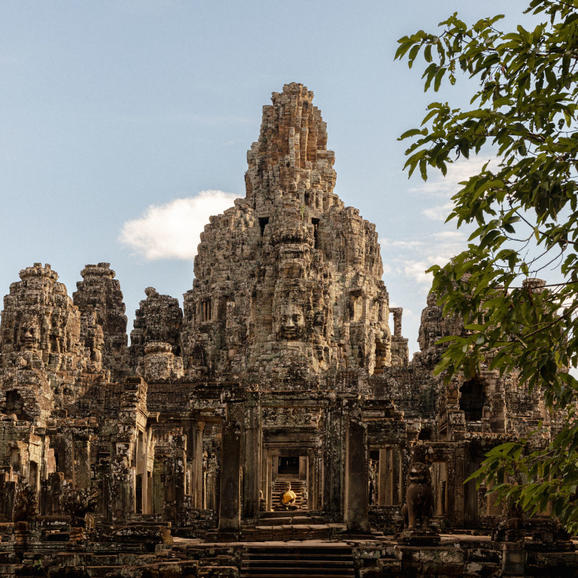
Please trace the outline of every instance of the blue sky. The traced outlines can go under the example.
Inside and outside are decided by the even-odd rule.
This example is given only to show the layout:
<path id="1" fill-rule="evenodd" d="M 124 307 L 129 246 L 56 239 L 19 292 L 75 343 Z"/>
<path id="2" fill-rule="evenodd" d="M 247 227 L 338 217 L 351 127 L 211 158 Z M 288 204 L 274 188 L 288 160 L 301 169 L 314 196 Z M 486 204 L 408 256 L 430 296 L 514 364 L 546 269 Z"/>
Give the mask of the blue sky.
<path id="1" fill-rule="evenodd" d="M 328 125 L 328 147 L 336 152 L 337 194 L 376 225 L 381 240 L 386 282 L 392 304 L 404 307 L 404 331 L 414 352 L 420 315 L 429 284 L 424 268 L 461 250 L 465 237 L 442 220 L 454 184 L 477 166 L 457 164 L 445 182 L 435 176 L 425 184 L 402 173 L 404 145 L 396 140 L 400 133 L 420 123 L 427 102 L 444 99 L 461 105 L 472 86 L 461 78 L 456 86 L 437 95 L 423 93 L 419 66 L 410 71 L 405 64 L 393 61 L 397 38 L 422 28 L 433 31 L 439 22 L 456 10 L 468 21 L 505 11 L 511 22 L 529 22 L 520 15 L 527 1 L 416 0 L 402 3 L 379 0 L 207 1 L 161 0 L 0 0 L 0 194 L 2 213 L 0 232 L 0 294 L 5 295 L 21 269 L 35 262 L 51 263 L 72 295 L 84 264 L 108 261 L 117 272 L 131 319 L 147 285 L 179 298 L 193 285 L 192 255 L 208 213 L 222 211 L 234 196 L 243 196 L 247 149 L 258 137 L 262 106 L 287 82 L 301 82 L 314 91 L 316 103 Z"/>

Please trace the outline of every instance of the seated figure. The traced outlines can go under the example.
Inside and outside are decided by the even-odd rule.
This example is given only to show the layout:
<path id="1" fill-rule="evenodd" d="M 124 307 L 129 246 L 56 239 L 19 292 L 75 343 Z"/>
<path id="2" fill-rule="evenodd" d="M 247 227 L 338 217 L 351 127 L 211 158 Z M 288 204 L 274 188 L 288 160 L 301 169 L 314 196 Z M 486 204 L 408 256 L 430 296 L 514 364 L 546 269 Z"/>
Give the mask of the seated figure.
<path id="1" fill-rule="evenodd" d="M 291 484 L 288 483 L 286 490 L 282 495 L 281 499 L 283 507 L 286 509 L 298 509 L 296 502 L 297 497 L 295 493 L 291 488 Z"/>

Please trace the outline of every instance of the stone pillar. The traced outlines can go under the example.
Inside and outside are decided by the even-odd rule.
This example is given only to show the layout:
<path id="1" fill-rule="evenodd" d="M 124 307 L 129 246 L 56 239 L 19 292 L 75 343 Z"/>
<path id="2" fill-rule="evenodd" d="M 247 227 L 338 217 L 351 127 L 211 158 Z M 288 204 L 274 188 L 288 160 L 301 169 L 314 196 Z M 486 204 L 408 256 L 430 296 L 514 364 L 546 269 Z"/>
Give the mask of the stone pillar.
<path id="1" fill-rule="evenodd" d="M 266 450 L 262 446 L 261 453 L 260 484 L 260 488 L 263 493 L 263 507 L 267 510 L 267 504 L 269 483 L 268 468 L 268 456 Z"/>
<path id="2" fill-rule="evenodd" d="M 380 506 L 391 505 L 392 501 L 391 497 L 392 485 L 391 465 L 388 458 L 389 456 L 389 448 L 383 448 L 379 450 L 378 489 L 377 493 L 378 497 L 378 503 Z"/>
<path id="3" fill-rule="evenodd" d="M 273 459 L 272 455 L 268 452 L 266 459 L 266 466 L 265 464 L 266 472 L 266 476 L 267 484 L 265 496 L 266 503 L 266 507 L 268 510 L 272 510 L 272 490 L 274 482 L 273 477 Z"/>
<path id="4" fill-rule="evenodd" d="M 184 451 L 180 448 L 178 455 L 173 458 L 174 462 L 172 470 L 174 489 L 174 496 L 175 500 L 174 505 L 174 512 L 175 512 L 173 520 L 177 520 L 179 516 L 180 512 L 182 512 L 185 498 L 186 474 L 186 470 L 185 466 L 186 462 L 186 446 Z M 186 438 L 181 441 L 185 442 Z"/>
<path id="5" fill-rule="evenodd" d="M 360 412 L 358 416 L 352 417 L 349 422 L 349 426 L 347 438 L 347 472 L 346 495 L 346 522 L 349 531 L 358 532 L 369 532 L 368 507 L 368 466 L 367 433 L 366 425 L 362 422 Z"/>
<path id="6" fill-rule="evenodd" d="M 322 470 L 322 460 L 318 449 L 310 449 L 308 452 L 308 459 L 309 463 L 308 472 L 308 493 L 309 501 L 308 506 L 310 510 L 317 510 L 321 509 L 321 492 Z"/>
<path id="7" fill-rule="evenodd" d="M 463 445 L 457 448 L 453 458 L 453 463 L 448 473 L 448 493 L 450 510 L 453 518 L 453 523 L 458 527 L 463 527 L 465 520 L 465 488 L 464 483 L 465 477 L 465 451 Z"/>
<path id="8" fill-rule="evenodd" d="M 237 532 L 240 528 L 240 463 L 241 437 L 239 424 L 235 422 L 229 421 L 224 424 L 222 436 L 222 465 L 220 485 L 219 526 L 219 532 Z"/>
<path id="9" fill-rule="evenodd" d="M 98 486 L 100 490 L 100 494 L 101 498 L 98 503 L 97 510 L 107 522 L 112 522 L 112 506 L 113 506 L 111 477 L 110 464 L 110 456 L 107 454 L 99 454 L 97 461 L 97 474 Z"/>
<path id="10" fill-rule="evenodd" d="M 156 514 L 162 514 L 164 507 L 164 490 L 165 486 L 164 479 L 165 476 L 164 471 L 164 463 L 163 456 L 157 451 L 155 455 L 152 477 L 151 513 Z"/>
<path id="11" fill-rule="evenodd" d="M 243 518 L 252 519 L 256 517 L 259 510 L 259 499 L 261 460 L 261 443 L 260 410 L 258 400 L 254 399 L 249 399 L 245 406 L 243 434 L 244 456 L 243 499 Z"/>
<path id="12" fill-rule="evenodd" d="M 204 461 L 204 467 L 205 475 L 204 473 L 203 509 L 218 510 L 218 458 L 214 455 L 209 455 Z"/>
<path id="13" fill-rule="evenodd" d="M 323 460 L 323 456 L 320 448 L 316 448 L 315 453 L 315 478 L 316 482 L 315 487 L 315 502 L 314 510 L 322 510 L 323 506 L 323 497 L 324 479 Z"/>
<path id="14" fill-rule="evenodd" d="M 324 466 L 324 475 L 323 508 L 333 519 L 342 519 L 343 513 L 343 495 L 344 461 L 343 441 L 345 437 L 343 411 L 342 403 L 338 401 L 333 403 L 328 407 L 326 417 L 326 433 L 323 450 Z"/>
<path id="15" fill-rule="evenodd" d="M 193 432 L 193 453 L 192 484 L 191 490 L 193 507 L 201 509 L 203 508 L 203 435 L 205 423 L 200 421 L 194 425 Z"/>
<path id="16" fill-rule="evenodd" d="M 62 434 L 58 434 L 53 442 L 55 453 L 58 457 L 58 470 L 64 473 L 65 479 L 74 483 L 75 483 L 75 469 L 74 464 L 75 460 L 74 449 L 74 442 L 66 436 Z"/>
<path id="17" fill-rule="evenodd" d="M 75 477 L 76 487 L 80 489 L 87 489 L 90 485 L 90 441 L 87 439 L 82 439 L 75 440 L 74 449 L 75 462 L 74 463 Z"/>
<path id="18" fill-rule="evenodd" d="M 402 318 L 403 310 L 400 306 L 396 308 L 390 308 L 390 313 L 394 314 L 393 315 L 394 323 L 394 337 L 402 337 Z"/>

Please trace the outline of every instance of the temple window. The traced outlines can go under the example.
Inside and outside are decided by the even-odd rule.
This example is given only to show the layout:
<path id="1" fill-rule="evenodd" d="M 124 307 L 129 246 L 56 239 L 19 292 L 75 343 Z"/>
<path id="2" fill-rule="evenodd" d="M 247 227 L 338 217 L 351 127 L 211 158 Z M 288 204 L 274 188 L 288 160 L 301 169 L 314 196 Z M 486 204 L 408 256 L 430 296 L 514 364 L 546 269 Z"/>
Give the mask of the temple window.
<path id="1" fill-rule="evenodd" d="M 312 218 L 311 222 L 312 222 L 314 234 L 314 248 L 319 248 L 319 237 L 318 233 L 319 219 L 317 218 Z"/>
<path id="2" fill-rule="evenodd" d="M 261 217 L 259 219 L 260 233 L 263 237 L 265 228 L 269 221 L 269 218 L 267 217 Z"/>
<path id="3" fill-rule="evenodd" d="M 212 303 L 210 299 L 205 299 L 200 302 L 200 322 L 206 322 L 211 321 L 212 317 Z"/>
<path id="4" fill-rule="evenodd" d="M 466 421 L 480 421 L 482 418 L 482 411 L 485 400 L 484 385 L 483 381 L 475 378 L 464 383 L 460 389 L 460 409 L 465 412 Z"/>

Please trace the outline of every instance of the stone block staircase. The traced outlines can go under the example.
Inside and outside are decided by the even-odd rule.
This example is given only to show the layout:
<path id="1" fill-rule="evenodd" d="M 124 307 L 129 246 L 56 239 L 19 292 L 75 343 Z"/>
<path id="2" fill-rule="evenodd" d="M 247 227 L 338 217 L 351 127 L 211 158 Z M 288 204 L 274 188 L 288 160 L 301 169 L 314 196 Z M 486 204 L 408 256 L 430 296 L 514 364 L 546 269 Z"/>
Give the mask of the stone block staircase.
<path id="1" fill-rule="evenodd" d="M 334 543 L 336 544 L 318 544 L 312 545 L 290 544 L 276 545 L 268 544 L 248 546 L 243 554 L 240 578 L 247 578 L 254 577 L 265 578 L 281 577 L 285 578 L 306 576 L 310 578 L 345 577 L 355 577 L 355 570 L 351 547 L 344 544 Z"/>
<path id="2" fill-rule="evenodd" d="M 299 540 L 323 540 L 334 539 L 346 531 L 346 525 L 338 523 L 331 523 L 319 513 L 308 511 L 291 510 L 285 511 L 261 512 L 255 525 L 244 526 L 241 531 L 241 538 L 246 541 Z"/>

